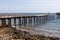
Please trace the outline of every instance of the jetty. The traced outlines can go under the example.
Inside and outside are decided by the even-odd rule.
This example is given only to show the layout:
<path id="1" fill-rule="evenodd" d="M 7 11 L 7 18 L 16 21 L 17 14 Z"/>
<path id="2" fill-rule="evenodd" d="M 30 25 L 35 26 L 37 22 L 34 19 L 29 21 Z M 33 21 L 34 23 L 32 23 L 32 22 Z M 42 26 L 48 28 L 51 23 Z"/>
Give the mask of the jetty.
<path id="1" fill-rule="evenodd" d="M 1 26 L 4 27 L 7 25 L 9 26 L 7 27 L 11 27 L 11 22 L 12 24 L 11 20 L 12 21 L 11 19 L 14 19 L 14 25 L 16 28 L 16 19 L 20 20 L 19 21 L 19 25 L 22 26 L 23 25 L 24 26 L 31 23 L 32 25 L 32 17 L 34 20 L 34 25 L 37 21 L 37 24 L 40 20 L 41 21 L 47 20 L 47 14 L 39 13 L 41 14 L 33 15 L 28 15 L 30 14 L 26 15 L 24 14 L 26 13 L 22 13 L 18 14 L 20 13 L 12 14 L 13 13 L 9 14 L 10 13 L 7 14 L 3 13 L 5 14 L 0 14 Z M 8 24 L 6 24 L 6 18 L 8 20 Z M 29 20 L 28 21 L 28 19 L 29 19 Z"/>

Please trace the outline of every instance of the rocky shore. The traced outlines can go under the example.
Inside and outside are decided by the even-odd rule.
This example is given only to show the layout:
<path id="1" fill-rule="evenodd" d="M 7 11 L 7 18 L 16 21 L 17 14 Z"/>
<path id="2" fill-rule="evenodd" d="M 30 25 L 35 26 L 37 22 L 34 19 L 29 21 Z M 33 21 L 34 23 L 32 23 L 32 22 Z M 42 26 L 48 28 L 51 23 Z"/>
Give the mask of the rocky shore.
<path id="1" fill-rule="evenodd" d="M 6 27 L 2 28 L 1 26 L 0 31 L 0 40 L 16 40 L 14 39 L 21 40 L 60 40 L 59 38 L 53 37 L 49 37 L 48 35 L 48 37 L 41 35 L 38 34 L 38 35 L 31 33 L 26 30 L 27 31 L 19 30 L 18 30 L 12 27 Z"/>

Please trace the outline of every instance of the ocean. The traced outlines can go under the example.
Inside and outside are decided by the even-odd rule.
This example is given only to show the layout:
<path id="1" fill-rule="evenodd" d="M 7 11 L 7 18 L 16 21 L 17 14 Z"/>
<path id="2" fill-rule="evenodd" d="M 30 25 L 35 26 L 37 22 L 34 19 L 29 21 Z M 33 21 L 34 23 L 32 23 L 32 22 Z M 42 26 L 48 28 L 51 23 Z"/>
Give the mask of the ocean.
<path id="1" fill-rule="evenodd" d="M 54 13 L 49 13 L 48 17 L 49 16 L 53 16 L 52 20 L 50 17 L 48 21 L 47 19 L 47 22 L 43 23 L 40 21 L 38 25 L 37 22 L 35 26 L 33 22 L 34 22 L 33 17 L 32 19 L 32 24 L 27 25 L 24 27 L 29 27 L 34 28 L 40 30 L 42 30 L 50 32 L 56 32 L 60 33 L 60 17 L 59 17 Z M 31 16 L 32 15 L 37 15 L 37 13 L 27 13 L 29 14 L 25 13 L 24 15 L 26 16 L 27 15 Z M 18 28 L 19 24 L 18 23 L 19 21 L 20 20 L 16 19 L 16 25 Z M 10 19 L 12 20 L 11 23 L 13 27 L 14 25 L 14 19 Z M 8 23 L 6 19 L 6 25 Z M 0 19 L 0 23 L 1 25 L 1 21 Z M 39 13 L 38 12 L 38 14 L 39 14 Z M 5 13 L 5 15 L 6 15 L 6 14 Z"/>

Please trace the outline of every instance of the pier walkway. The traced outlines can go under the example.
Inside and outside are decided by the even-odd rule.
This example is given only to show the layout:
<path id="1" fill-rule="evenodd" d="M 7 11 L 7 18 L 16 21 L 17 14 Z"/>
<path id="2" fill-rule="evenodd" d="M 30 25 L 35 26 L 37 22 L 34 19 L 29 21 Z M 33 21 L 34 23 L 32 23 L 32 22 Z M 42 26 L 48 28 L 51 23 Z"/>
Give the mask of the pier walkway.
<path id="1" fill-rule="evenodd" d="M 47 14 L 43 14 L 31 15 L 27 14 L 29 15 L 25 14 L 21 13 L 22 14 L 15 13 L 17 14 L 0 14 L 1 26 L 4 27 L 7 25 L 9 26 L 7 27 L 11 27 L 12 23 L 11 25 L 12 21 L 11 23 L 12 20 L 10 19 L 14 19 L 14 25 L 16 28 L 16 19 L 18 19 L 20 21 L 18 22 L 21 27 L 23 25 L 24 26 L 28 24 L 32 24 L 32 17 L 34 21 L 33 24 L 34 22 L 34 26 L 37 22 L 37 25 L 39 21 L 43 21 L 42 22 L 47 20 Z M 6 24 L 6 18 L 8 20 L 8 24 Z"/>

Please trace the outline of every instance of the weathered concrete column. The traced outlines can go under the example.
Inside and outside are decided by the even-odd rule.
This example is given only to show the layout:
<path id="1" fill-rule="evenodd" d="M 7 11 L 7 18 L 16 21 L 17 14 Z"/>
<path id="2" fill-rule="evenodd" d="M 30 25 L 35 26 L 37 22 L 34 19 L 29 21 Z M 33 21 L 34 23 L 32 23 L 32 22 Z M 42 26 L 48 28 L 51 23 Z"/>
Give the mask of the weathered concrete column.
<path id="1" fill-rule="evenodd" d="M 43 16 L 43 23 L 45 23 L 45 16 Z"/>
<path id="2" fill-rule="evenodd" d="M 41 17 L 40 15 L 38 19 L 40 19 L 38 21 L 40 25 L 41 23 Z"/>
<path id="3" fill-rule="evenodd" d="M 8 26 L 11 27 L 11 18 L 8 18 Z"/>
<path id="4" fill-rule="evenodd" d="M 25 23 L 27 26 L 27 18 L 25 18 Z"/>
<path id="5" fill-rule="evenodd" d="M 45 18 L 43 20 L 45 24 L 47 20 L 46 18 L 46 14 L 43 18 Z"/>
<path id="6" fill-rule="evenodd" d="M 25 17 L 23 17 L 23 26 L 27 25 L 27 18 Z"/>
<path id="7" fill-rule="evenodd" d="M 36 24 L 38 24 L 38 15 L 36 18 Z"/>
<path id="8" fill-rule="evenodd" d="M 29 18 L 27 16 L 27 27 L 29 24 Z"/>
<path id="9" fill-rule="evenodd" d="M 45 20 L 46 18 L 46 23 L 48 19 L 47 15 L 46 14 Z"/>
<path id="10" fill-rule="evenodd" d="M 47 16 L 44 17 L 45 23 L 47 22 Z"/>
<path id="11" fill-rule="evenodd" d="M 24 26 L 27 25 L 27 18 L 25 18 L 27 17 L 23 18 Z"/>
<path id="12" fill-rule="evenodd" d="M 14 25 L 16 29 L 16 18 L 14 18 Z"/>
<path id="13" fill-rule="evenodd" d="M 43 24 L 43 17 L 41 15 L 41 24 Z"/>
<path id="14" fill-rule="evenodd" d="M 21 26 L 24 26 L 24 19 L 25 18 L 21 17 Z"/>
<path id="15" fill-rule="evenodd" d="M 21 27 L 23 24 L 23 18 L 21 16 Z"/>
<path id="16" fill-rule="evenodd" d="M 21 18 L 19 18 L 19 26 L 21 26 Z"/>
<path id="17" fill-rule="evenodd" d="M 2 22 L 2 26 L 5 27 L 6 21 L 3 17 Z"/>
<path id="18" fill-rule="evenodd" d="M 38 17 L 38 24 L 42 23 L 41 22 L 41 19 L 39 15 Z"/>
<path id="19" fill-rule="evenodd" d="M 34 26 L 36 22 L 36 21 L 34 16 Z"/>
<path id="20" fill-rule="evenodd" d="M 25 17 L 23 17 L 23 26 L 25 26 Z"/>
<path id="21" fill-rule="evenodd" d="M 33 26 L 32 25 L 32 17 L 29 17 L 28 24 L 29 25 Z"/>
<path id="22" fill-rule="evenodd" d="M 44 16 L 41 16 L 41 21 L 43 25 L 44 22 Z"/>

